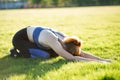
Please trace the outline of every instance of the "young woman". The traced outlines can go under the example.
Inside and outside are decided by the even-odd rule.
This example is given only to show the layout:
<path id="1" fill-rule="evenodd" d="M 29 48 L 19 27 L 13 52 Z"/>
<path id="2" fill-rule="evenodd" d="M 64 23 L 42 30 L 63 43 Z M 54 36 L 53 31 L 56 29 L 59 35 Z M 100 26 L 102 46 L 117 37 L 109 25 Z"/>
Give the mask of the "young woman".
<path id="1" fill-rule="evenodd" d="M 82 51 L 81 48 L 81 42 L 78 37 L 69 37 L 66 35 L 53 29 L 47 28 L 48 27 L 34 26 L 31 26 L 27 27 L 23 29 L 22 29 L 15 34 L 13 38 L 12 43 L 14 47 L 14 48 L 10 50 L 11 54 L 10 55 L 14 57 L 24 57 L 28 58 L 29 57 L 36 58 L 40 57 L 41 58 L 47 58 L 45 59 L 49 58 L 58 56 L 58 55 L 68 60 L 79 61 L 92 61 L 105 62 L 109 62 L 109 60 L 103 59 L 89 54 Z"/>

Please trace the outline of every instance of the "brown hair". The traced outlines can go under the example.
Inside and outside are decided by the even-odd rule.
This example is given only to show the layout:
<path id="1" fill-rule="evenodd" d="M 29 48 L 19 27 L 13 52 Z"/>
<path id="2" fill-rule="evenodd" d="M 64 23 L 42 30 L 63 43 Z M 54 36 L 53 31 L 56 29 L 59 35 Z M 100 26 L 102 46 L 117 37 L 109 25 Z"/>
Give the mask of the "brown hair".
<path id="1" fill-rule="evenodd" d="M 81 40 L 80 42 L 79 38 L 75 37 L 66 37 L 63 41 L 65 49 L 70 53 L 75 56 L 79 56 L 80 55 L 81 47 Z"/>

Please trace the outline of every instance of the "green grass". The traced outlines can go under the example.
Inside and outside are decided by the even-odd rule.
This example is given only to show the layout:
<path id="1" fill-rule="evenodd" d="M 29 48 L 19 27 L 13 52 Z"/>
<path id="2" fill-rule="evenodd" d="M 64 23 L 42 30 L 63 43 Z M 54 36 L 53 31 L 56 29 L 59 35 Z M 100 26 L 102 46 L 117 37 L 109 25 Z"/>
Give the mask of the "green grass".
<path id="1" fill-rule="evenodd" d="M 103 7 L 85 7 L 67 8 L 63 8 L 41 9 L 28 9 L 0 10 L 0 80 L 119 80 L 120 78 L 120 6 L 105 6 Z M 59 57 L 47 60 L 41 59 L 33 59 L 13 58 L 9 57 L 9 49 L 13 47 L 12 46 L 11 41 L 14 34 L 20 29 L 30 25 L 35 25 L 50 26 L 48 27 L 54 28 L 69 35 L 75 35 L 84 41 L 83 42 L 82 49 L 95 55 L 105 58 L 113 59 L 114 61 L 111 63 L 106 64 L 94 62 L 73 62 L 67 61 L 61 57 Z"/>

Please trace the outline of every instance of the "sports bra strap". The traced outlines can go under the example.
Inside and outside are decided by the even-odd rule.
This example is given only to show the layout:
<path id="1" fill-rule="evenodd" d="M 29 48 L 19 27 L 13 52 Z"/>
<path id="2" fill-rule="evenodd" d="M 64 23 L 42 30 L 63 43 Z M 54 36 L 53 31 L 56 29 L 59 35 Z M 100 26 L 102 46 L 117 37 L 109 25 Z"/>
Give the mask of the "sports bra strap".
<path id="1" fill-rule="evenodd" d="M 38 40 L 40 33 L 44 28 L 38 27 L 34 30 L 33 35 L 33 39 L 37 46 L 41 49 L 47 50 L 46 49 L 46 47 L 42 46 L 39 42 Z"/>

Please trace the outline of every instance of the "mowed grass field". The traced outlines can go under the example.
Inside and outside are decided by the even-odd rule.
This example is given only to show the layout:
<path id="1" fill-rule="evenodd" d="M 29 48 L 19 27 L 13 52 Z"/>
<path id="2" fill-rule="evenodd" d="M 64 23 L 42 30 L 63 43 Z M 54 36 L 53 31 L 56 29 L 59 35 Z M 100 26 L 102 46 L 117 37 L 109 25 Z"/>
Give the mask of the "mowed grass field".
<path id="1" fill-rule="evenodd" d="M 40 9 L 24 9 L 4 10 L 0 10 L 0 80 L 120 80 L 120 6 L 106 6 L 102 7 L 97 6 L 99 7 L 86 7 L 66 8 L 62 8 Z M 13 47 L 11 41 L 14 34 L 20 29 L 28 26 L 30 25 L 47 26 L 53 28 L 57 30 L 65 33 L 70 36 L 75 35 L 79 37 L 79 38 L 83 40 L 82 49 L 85 51 L 95 55 L 104 58 L 110 59 L 114 60 L 110 63 L 106 63 L 88 62 L 74 62 L 68 61 L 60 57 L 55 58 L 47 60 L 42 59 L 38 58 L 34 59 L 26 58 L 28 59 L 20 58 L 13 58 L 9 57 L 9 49 Z"/>

